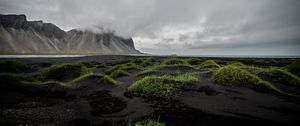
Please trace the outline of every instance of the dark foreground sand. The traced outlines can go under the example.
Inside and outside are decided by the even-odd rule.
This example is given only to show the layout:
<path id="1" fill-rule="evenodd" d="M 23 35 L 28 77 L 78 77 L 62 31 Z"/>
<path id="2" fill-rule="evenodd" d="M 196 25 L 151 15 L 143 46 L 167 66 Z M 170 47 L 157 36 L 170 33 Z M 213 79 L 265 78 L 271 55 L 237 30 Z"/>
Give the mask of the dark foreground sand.
<path id="1" fill-rule="evenodd" d="M 124 94 L 128 86 L 137 80 L 142 79 L 137 75 L 139 71 L 131 71 L 129 76 L 117 78 L 117 85 L 96 84 L 96 80 L 88 80 L 81 82 L 78 88 L 70 90 L 68 89 L 58 89 L 51 86 L 38 89 L 26 89 L 26 91 L 12 91 L 1 89 L 0 96 L 1 101 L 0 112 L 0 125 L 49 125 L 53 126 L 60 125 L 119 125 L 127 124 L 129 120 L 133 121 L 137 120 L 150 118 L 157 119 L 171 126 L 186 126 L 209 125 L 297 125 L 300 123 L 299 119 L 300 115 L 300 87 L 286 87 L 286 89 L 292 92 L 295 96 L 290 96 L 260 92 L 247 88 L 230 88 L 214 84 L 210 79 L 211 73 L 206 71 L 200 72 L 201 81 L 196 83 L 194 86 L 186 88 L 184 91 L 173 97 L 168 99 L 152 98 L 130 97 Z M 17 59 L 25 63 L 36 65 L 37 69 L 50 66 L 55 63 L 79 61 L 92 61 L 102 63 L 109 63 L 114 64 L 126 62 L 140 57 L 134 56 L 87 56 L 89 57 L 65 58 L 25 58 Z M 285 66 L 295 59 L 277 59 L 278 62 L 272 63 L 261 62 L 262 59 L 255 59 L 256 61 L 251 65 L 270 66 Z M 201 60 L 212 59 L 221 64 L 233 60 L 239 60 L 242 58 L 200 58 Z M 103 73 L 104 69 L 100 68 L 92 68 L 93 72 Z M 177 71 L 170 69 L 160 71 L 170 73 Z M 162 59 L 165 57 L 156 57 Z"/>

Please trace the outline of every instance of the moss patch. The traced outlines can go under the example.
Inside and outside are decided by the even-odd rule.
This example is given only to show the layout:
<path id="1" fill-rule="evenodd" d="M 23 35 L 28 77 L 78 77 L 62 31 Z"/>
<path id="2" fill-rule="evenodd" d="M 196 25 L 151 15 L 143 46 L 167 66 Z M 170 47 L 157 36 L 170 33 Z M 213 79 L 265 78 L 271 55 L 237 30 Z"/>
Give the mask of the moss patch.
<path id="1" fill-rule="evenodd" d="M 91 70 L 84 65 L 76 63 L 75 64 L 65 63 L 63 64 L 57 64 L 53 65 L 49 68 L 43 70 L 40 75 L 39 78 L 43 80 L 50 80 L 61 81 L 66 82 L 74 79 L 78 77 L 86 74 L 91 73 Z"/>
<path id="2" fill-rule="evenodd" d="M 145 119 L 147 120 L 138 121 L 134 123 L 132 122 L 128 122 L 127 126 L 165 126 L 167 125 L 158 121 L 160 120 Z"/>
<path id="3" fill-rule="evenodd" d="M 132 70 L 141 70 L 142 68 L 142 67 L 134 63 L 128 63 L 124 64 L 119 64 L 112 67 L 105 72 L 106 74 L 110 74 L 117 70 L 121 70 L 125 71 Z"/>
<path id="4" fill-rule="evenodd" d="M 116 81 L 108 76 L 102 74 L 92 73 L 88 73 L 90 74 L 86 74 L 75 79 L 68 83 L 68 85 L 72 86 L 73 84 L 73 87 L 76 83 L 80 83 L 82 81 L 89 79 L 96 79 L 100 82 L 107 84 L 115 85 L 116 83 Z"/>
<path id="5" fill-rule="evenodd" d="M 267 69 L 262 71 L 257 74 L 258 77 L 262 78 L 262 79 L 270 82 L 273 83 L 288 85 L 295 86 L 299 86 L 300 84 L 300 78 L 293 74 L 285 70 L 280 69 L 276 68 L 278 69 L 272 68 L 274 69 Z"/>
<path id="6" fill-rule="evenodd" d="M 189 63 L 191 65 L 197 65 L 202 61 L 200 59 L 196 58 L 190 58 L 186 60 L 188 64 Z"/>
<path id="7" fill-rule="evenodd" d="M 30 68 L 30 66 L 19 61 L 15 60 L 4 60 L 0 62 L 0 72 L 3 73 L 23 73 L 29 70 Z"/>
<path id="8" fill-rule="evenodd" d="M 205 61 L 198 66 L 200 70 L 201 69 L 207 69 L 216 68 L 220 68 L 220 64 L 219 66 L 214 60 L 207 60 Z"/>
<path id="9" fill-rule="evenodd" d="M 238 66 L 246 66 L 246 65 L 240 62 L 235 61 L 231 61 L 227 63 L 227 65 Z"/>
<path id="10" fill-rule="evenodd" d="M 26 74 L 22 74 L 8 73 L 0 73 L 0 82 L 1 84 L 13 82 L 36 82 L 37 80 L 31 76 Z"/>
<path id="11" fill-rule="evenodd" d="M 129 73 L 121 69 L 118 69 L 114 71 L 110 74 L 111 79 L 112 78 L 116 78 L 124 76 L 128 76 L 129 74 Z"/>
<path id="12" fill-rule="evenodd" d="M 254 86 L 260 88 L 262 88 L 277 92 L 280 92 L 280 90 L 268 82 L 267 82 L 252 74 L 247 71 L 246 71 L 235 66 L 225 66 L 216 71 L 214 75 L 212 76 L 212 80 L 216 83 L 221 85 L 233 87 L 249 87 Z"/>
<path id="13" fill-rule="evenodd" d="M 161 65 L 165 66 L 170 65 L 183 65 L 181 64 L 189 65 L 185 60 L 174 57 L 168 57 L 170 58 L 166 58 L 166 59 L 162 61 Z"/>
<path id="14" fill-rule="evenodd" d="M 188 84 L 190 84 L 189 82 L 193 81 L 197 81 L 198 79 L 195 75 L 187 74 L 178 74 L 180 75 L 171 76 L 173 75 L 168 75 L 158 76 L 156 75 L 144 77 L 144 78 L 135 82 L 127 88 L 127 92 L 130 94 L 137 96 L 148 97 L 154 96 L 155 97 L 166 97 L 174 95 L 175 93 L 176 92 L 183 87 Z"/>
<path id="15" fill-rule="evenodd" d="M 293 62 L 286 66 L 286 69 L 292 73 L 298 76 L 299 78 L 300 76 L 300 60 L 297 60 Z"/>

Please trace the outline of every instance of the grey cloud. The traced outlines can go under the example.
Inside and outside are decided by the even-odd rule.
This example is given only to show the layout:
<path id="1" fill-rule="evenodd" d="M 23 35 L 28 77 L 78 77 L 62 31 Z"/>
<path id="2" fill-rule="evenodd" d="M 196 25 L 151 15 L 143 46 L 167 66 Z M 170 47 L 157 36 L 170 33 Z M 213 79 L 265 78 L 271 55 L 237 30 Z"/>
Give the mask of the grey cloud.
<path id="1" fill-rule="evenodd" d="M 117 34 L 127 37 L 137 37 L 149 39 L 154 41 L 149 41 L 153 48 L 174 46 L 178 49 L 185 48 L 183 49 L 197 48 L 201 49 L 218 48 L 250 48 L 263 47 L 269 50 L 276 50 L 282 46 L 287 50 L 300 46 L 300 0 L 204 0 L 112 0 L 21 0 L 0 0 L 0 13 L 25 13 L 30 20 L 42 20 L 56 24 L 66 30 L 73 28 L 91 28 L 100 27 L 107 29 L 114 30 Z M 195 31 L 182 33 L 171 36 L 164 36 L 163 29 L 168 26 L 175 26 L 168 32 L 201 27 Z M 141 48 L 146 48 L 141 43 Z M 142 43 L 144 41 L 138 40 Z M 183 26 L 178 28 L 177 26 Z"/>

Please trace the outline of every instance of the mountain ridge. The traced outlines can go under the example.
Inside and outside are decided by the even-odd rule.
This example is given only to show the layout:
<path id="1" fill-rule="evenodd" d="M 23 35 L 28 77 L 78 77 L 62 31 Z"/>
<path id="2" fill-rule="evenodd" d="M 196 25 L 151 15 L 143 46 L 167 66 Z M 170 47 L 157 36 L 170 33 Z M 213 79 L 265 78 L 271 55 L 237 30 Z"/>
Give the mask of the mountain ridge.
<path id="1" fill-rule="evenodd" d="M 4 15 L 0 14 L 0 45 L 1 43 L 0 51 L 4 52 L 25 53 L 78 53 L 83 54 L 87 53 L 106 54 L 139 54 L 140 52 L 135 49 L 133 40 L 130 38 L 127 39 L 116 35 L 112 33 L 97 33 L 90 31 L 82 31 L 77 29 L 73 29 L 69 31 L 65 31 L 61 29 L 55 25 L 51 23 L 45 23 L 42 21 L 27 21 L 26 16 L 24 15 Z"/>

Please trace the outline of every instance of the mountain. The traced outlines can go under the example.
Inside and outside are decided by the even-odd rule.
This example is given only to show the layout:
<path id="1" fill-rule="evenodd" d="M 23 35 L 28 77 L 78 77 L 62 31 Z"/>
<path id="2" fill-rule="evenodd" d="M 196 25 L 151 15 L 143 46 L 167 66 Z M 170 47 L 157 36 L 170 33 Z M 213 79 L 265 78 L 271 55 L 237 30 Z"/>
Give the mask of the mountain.
<path id="1" fill-rule="evenodd" d="M 75 29 L 65 32 L 55 25 L 50 23 L 45 23 L 42 21 L 27 21 L 26 16 L 24 15 L 0 15 L 0 52 L 27 53 L 79 53 L 83 54 L 87 53 L 108 54 L 134 54 L 141 53 L 135 49 L 133 40 L 130 38 L 123 38 L 112 33 L 97 33 L 90 31 L 84 31 Z"/>

